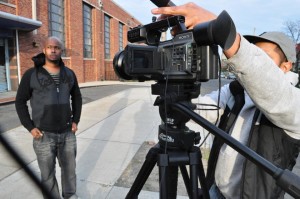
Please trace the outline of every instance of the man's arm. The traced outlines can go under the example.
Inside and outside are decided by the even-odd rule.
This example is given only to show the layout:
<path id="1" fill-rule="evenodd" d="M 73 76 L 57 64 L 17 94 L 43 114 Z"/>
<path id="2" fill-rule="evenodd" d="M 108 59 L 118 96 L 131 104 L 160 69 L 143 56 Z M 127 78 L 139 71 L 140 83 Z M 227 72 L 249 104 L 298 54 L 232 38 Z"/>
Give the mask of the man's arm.
<path id="1" fill-rule="evenodd" d="M 284 72 L 279 68 L 271 58 L 266 55 L 261 49 L 250 43 L 242 37 L 241 40 L 239 49 L 234 56 L 227 61 L 233 71 L 255 104 L 266 116 L 274 124 L 286 130 L 289 135 L 300 140 L 300 105 L 299 107 L 300 99 L 300 90 L 292 85 L 289 81 L 286 80 Z"/>
<path id="2" fill-rule="evenodd" d="M 30 117 L 29 110 L 28 111 L 27 101 L 31 98 L 31 94 L 30 81 L 31 76 L 34 70 L 33 69 L 29 69 L 31 70 L 26 71 L 24 75 L 23 76 L 18 89 L 15 102 L 15 105 L 18 116 L 23 126 L 30 132 L 34 127 L 34 125 Z"/>
<path id="3" fill-rule="evenodd" d="M 81 114 L 82 106 L 82 99 L 80 90 L 76 76 L 74 72 L 72 70 L 72 72 L 74 76 L 74 84 L 71 90 L 70 94 L 71 96 L 72 106 L 73 122 L 76 123 L 76 130 L 77 128 L 77 124 L 79 123 Z"/>

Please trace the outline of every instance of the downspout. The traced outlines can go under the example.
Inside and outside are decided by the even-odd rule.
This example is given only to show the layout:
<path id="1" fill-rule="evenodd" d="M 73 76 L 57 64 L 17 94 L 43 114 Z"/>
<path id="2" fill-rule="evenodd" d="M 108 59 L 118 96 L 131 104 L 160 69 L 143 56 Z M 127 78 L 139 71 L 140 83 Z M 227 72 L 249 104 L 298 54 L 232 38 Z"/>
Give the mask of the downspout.
<path id="1" fill-rule="evenodd" d="M 5 45 L 5 65 L 7 84 L 7 90 L 10 91 L 11 89 L 10 71 L 9 62 L 9 55 L 8 44 L 8 40 L 6 39 L 3 41 L 5 42 L 4 47 Z"/>
<path id="2" fill-rule="evenodd" d="M 17 62 L 18 76 L 18 80 L 19 84 L 21 80 L 21 76 L 20 63 L 20 58 L 19 47 L 19 43 L 18 30 L 16 30 L 16 44 L 17 58 Z"/>
<path id="3" fill-rule="evenodd" d="M 37 20 L 37 4 L 36 0 L 32 0 L 32 18 L 33 20 Z M 37 30 L 34 30 L 33 33 L 35 36 L 37 34 Z"/>

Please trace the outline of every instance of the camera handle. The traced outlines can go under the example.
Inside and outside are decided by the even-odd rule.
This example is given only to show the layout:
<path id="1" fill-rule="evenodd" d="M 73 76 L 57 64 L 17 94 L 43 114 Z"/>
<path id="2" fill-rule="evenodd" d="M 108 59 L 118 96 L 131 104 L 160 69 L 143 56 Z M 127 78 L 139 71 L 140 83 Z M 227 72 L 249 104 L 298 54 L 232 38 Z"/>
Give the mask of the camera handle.
<path id="1" fill-rule="evenodd" d="M 242 144 L 220 129 L 215 126 L 199 115 L 181 103 L 175 103 L 171 105 L 175 110 L 179 111 L 210 132 L 224 141 L 228 145 L 245 157 L 261 168 L 272 176 L 276 182 L 276 184 L 282 188 L 286 192 L 292 196 L 296 198 L 300 198 L 300 177 L 288 170 L 287 169 L 283 170 L 277 167 L 273 164 L 262 157 L 249 148 Z"/>

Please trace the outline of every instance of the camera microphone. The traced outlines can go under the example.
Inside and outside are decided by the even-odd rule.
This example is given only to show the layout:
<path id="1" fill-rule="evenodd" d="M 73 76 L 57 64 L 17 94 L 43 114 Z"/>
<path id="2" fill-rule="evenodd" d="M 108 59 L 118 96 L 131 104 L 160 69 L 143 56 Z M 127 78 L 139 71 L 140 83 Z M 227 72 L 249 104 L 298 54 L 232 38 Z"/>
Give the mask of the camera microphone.
<path id="1" fill-rule="evenodd" d="M 153 3 L 158 7 L 167 7 L 170 6 L 168 7 L 175 6 L 176 6 L 172 1 L 168 0 L 151 0 L 152 4 Z"/>

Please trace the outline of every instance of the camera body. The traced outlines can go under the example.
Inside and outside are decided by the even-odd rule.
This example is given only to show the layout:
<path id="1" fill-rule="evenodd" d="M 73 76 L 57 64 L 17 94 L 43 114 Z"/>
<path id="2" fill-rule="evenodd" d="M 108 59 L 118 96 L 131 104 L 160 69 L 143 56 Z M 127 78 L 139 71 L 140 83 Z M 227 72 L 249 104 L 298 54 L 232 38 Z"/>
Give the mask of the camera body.
<path id="1" fill-rule="evenodd" d="M 218 48 L 216 45 L 204 46 L 200 46 L 195 42 L 193 32 L 190 30 L 185 30 L 181 31 L 170 40 L 160 42 L 161 32 L 170 26 L 176 26 L 181 27 L 184 22 L 184 18 L 181 16 L 175 16 L 168 19 L 151 23 L 147 25 L 134 28 L 128 32 L 128 40 L 131 42 L 143 42 L 147 44 L 128 44 L 124 50 L 116 54 L 113 62 L 114 68 L 119 77 L 127 80 L 136 79 L 140 81 L 151 80 L 162 81 L 167 79 L 176 82 L 184 82 L 207 81 L 210 79 L 216 79 L 218 75 Z"/>

